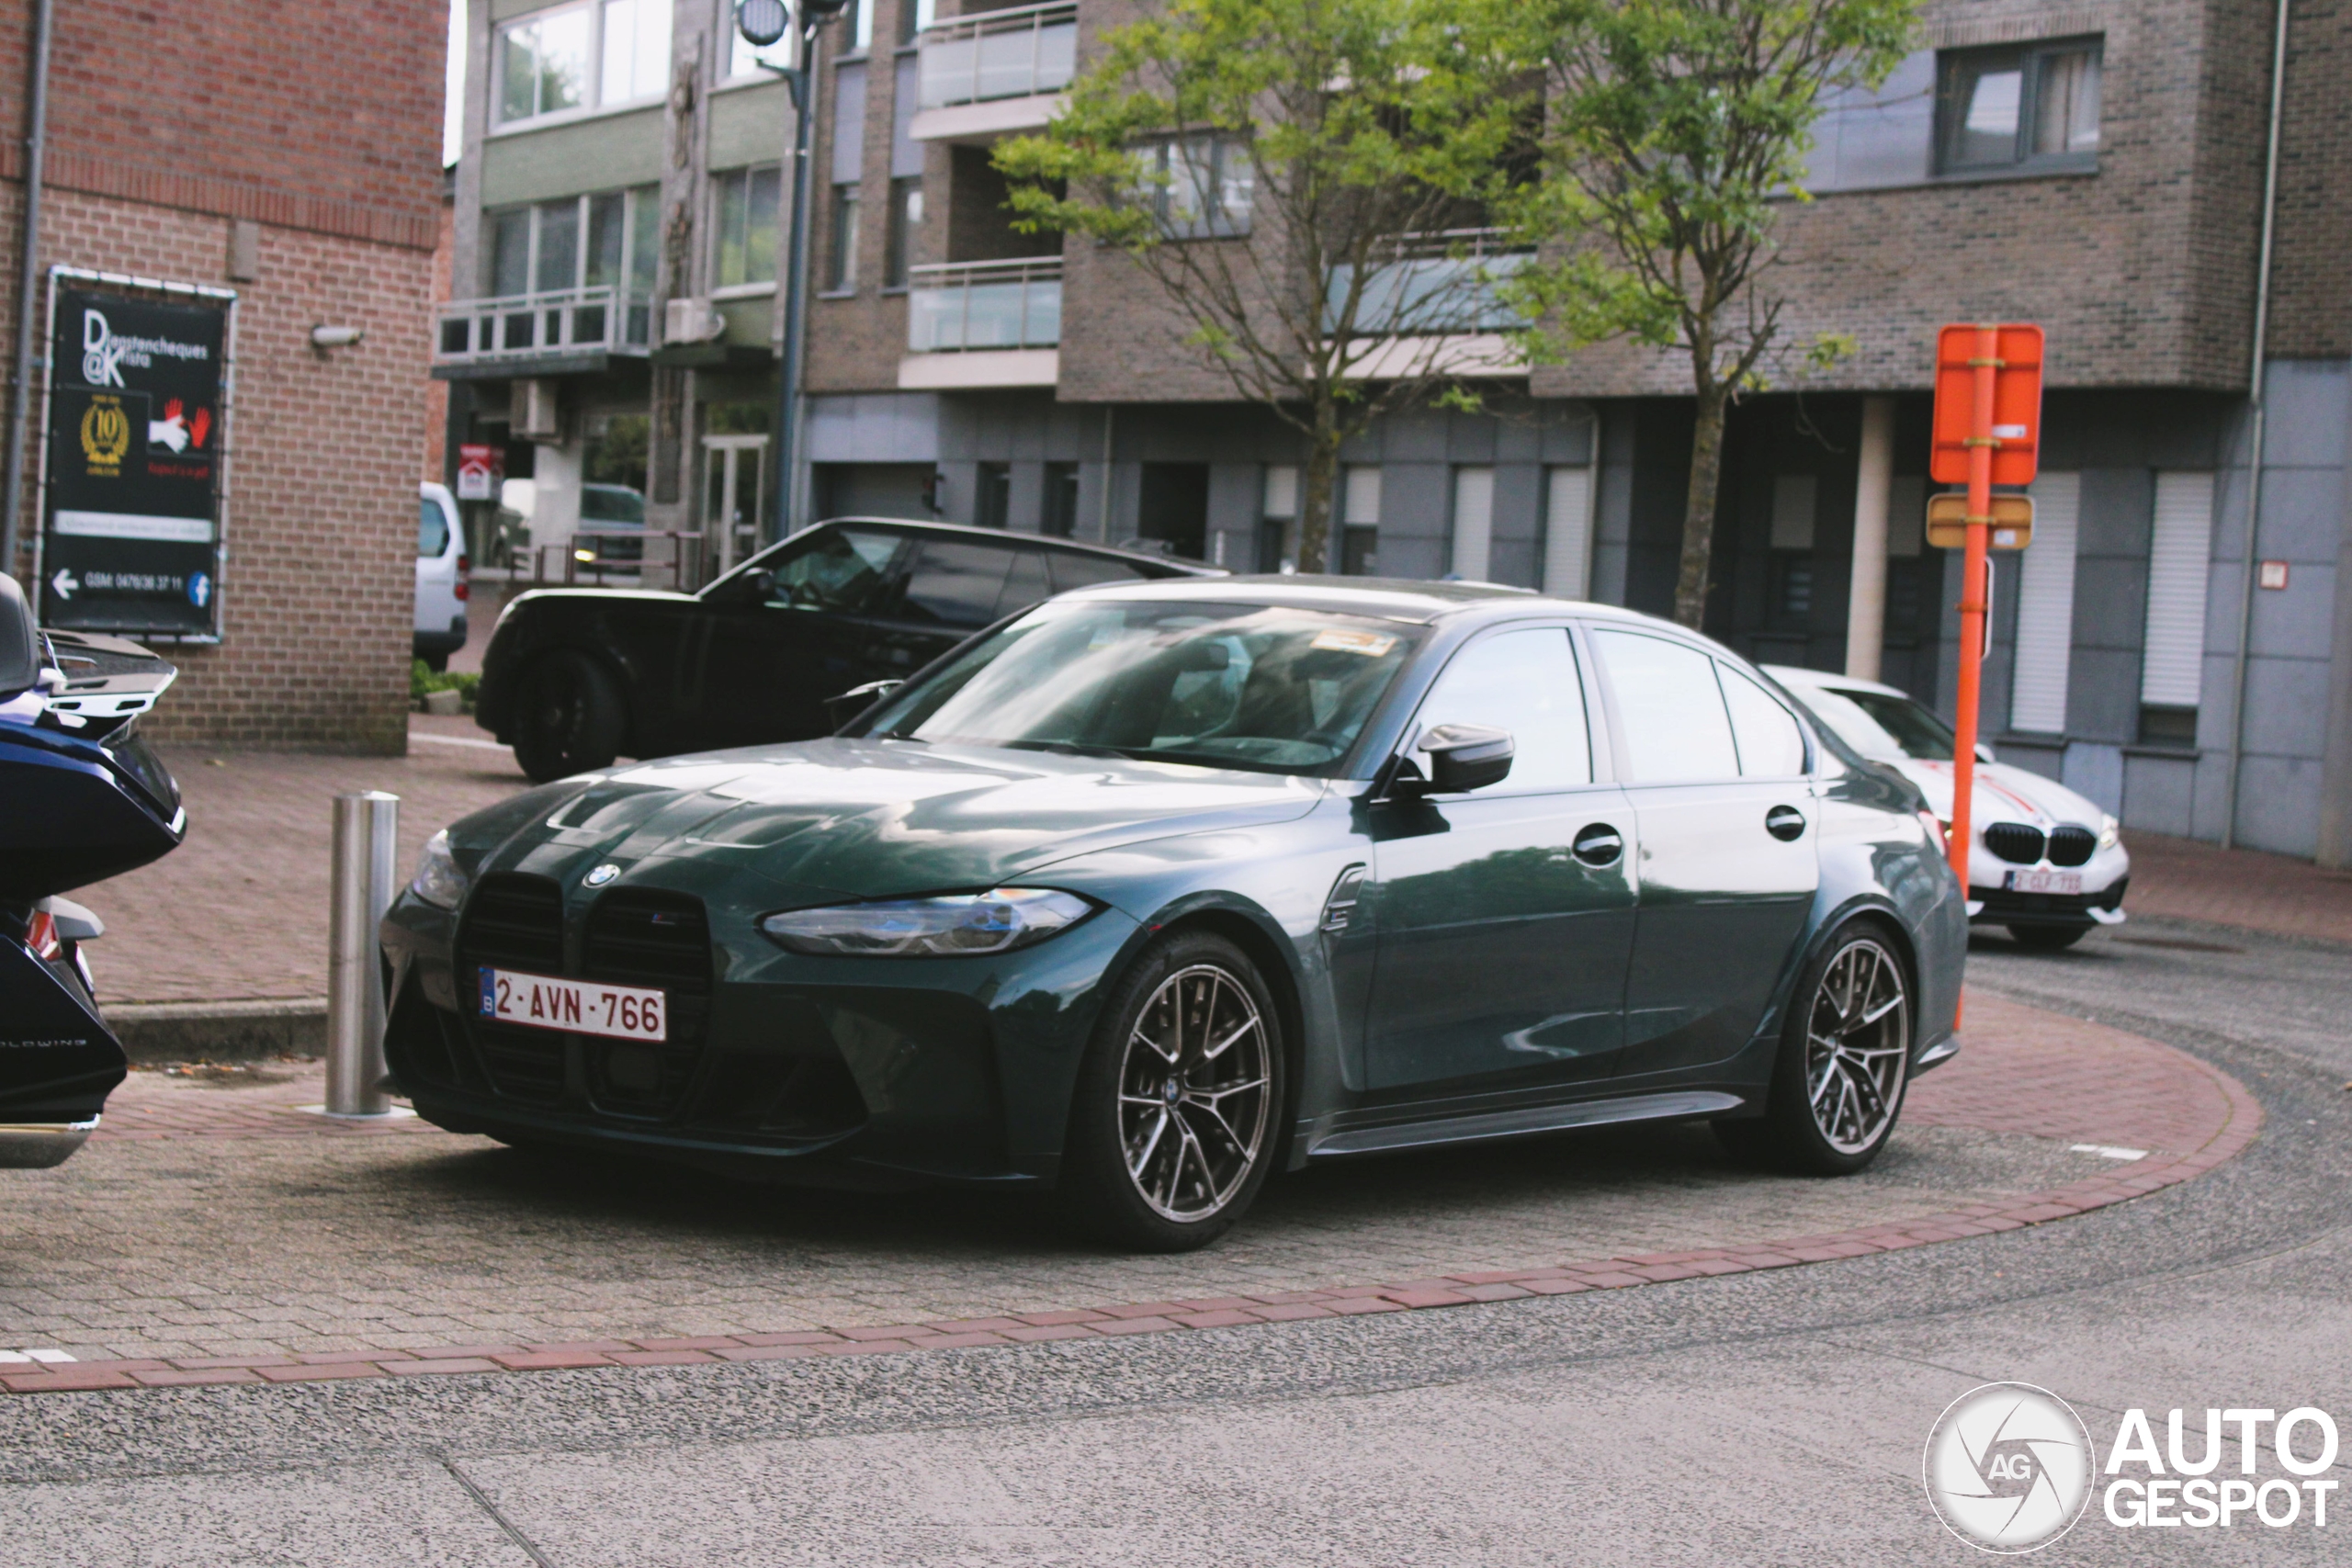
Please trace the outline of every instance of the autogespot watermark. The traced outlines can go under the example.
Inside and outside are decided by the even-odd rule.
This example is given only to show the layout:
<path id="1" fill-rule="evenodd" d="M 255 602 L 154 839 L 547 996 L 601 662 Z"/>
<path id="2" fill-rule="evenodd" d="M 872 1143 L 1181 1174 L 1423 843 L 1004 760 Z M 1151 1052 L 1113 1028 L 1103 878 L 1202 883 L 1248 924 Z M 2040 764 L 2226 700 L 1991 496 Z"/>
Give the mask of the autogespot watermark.
<path id="1" fill-rule="evenodd" d="M 2233 1407 L 2205 1410 L 2199 1430 L 2182 1409 L 2167 1412 L 2161 1447 L 2147 1411 L 2126 1409 L 2102 1467 L 2083 1421 L 2063 1399 L 2034 1385 L 2004 1382 L 1975 1388 L 1949 1405 L 1932 1427 L 1923 1460 L 1923 1479 L 1938 1518 L 1962 1539 L 1988 1551 L 2022 1554 L 2048 1545 L 2073 1529 L 2098 1492 L 2106 1521 L 2118 1528 L 2226 1528 L 2253 1522 L 2273 1529 L 2327 1527 L 2327 1505 L 2339 1482 L 2324 1476 L 2338 1459 L 2338 1428 L 2328 1413 L 2312 1406 L 2285 1411 Z M 2233 1428 L 2238 1474 L 2223 1471 Z"/>

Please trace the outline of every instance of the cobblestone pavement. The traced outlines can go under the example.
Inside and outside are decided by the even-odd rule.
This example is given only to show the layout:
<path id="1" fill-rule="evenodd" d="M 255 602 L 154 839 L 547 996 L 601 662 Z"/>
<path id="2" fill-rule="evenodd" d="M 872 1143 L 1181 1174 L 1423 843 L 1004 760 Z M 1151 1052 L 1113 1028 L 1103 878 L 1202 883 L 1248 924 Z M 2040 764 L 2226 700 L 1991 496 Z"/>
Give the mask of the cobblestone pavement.
<path id="1" fill-rule="evenodd" d="M 413 749 L 406 758 L 273 753 L 180 746 L 164 749 L 186 800 L 190 829 L 181 847 L 151 865 L 74 893 L 107 923 L 107 935 L 89 950 L 102 1003 L 324 997 L 332 796 L 349 790 L 381 789 L 401 795 L 400 865 L 410 869 L 425 838 L 446 823 L 528 785 L 504 749 L 450 741 L 488 739 L 469 720 L 417 717 L 412 720 Z"/>
<path id="2" fill-rule="evenodd" d="M 2231 1081 L 2183 1054 L 2136 1037 L 1988 997 L 1972 997 L 1971 1040 L 1956 1062 L 1919 1082 L 1896 1145 L 1863 1177 L 1831 1181 L 1762 1175 L 1732 1164 L 1701 1126 L 1648 1129 L 1319 1168 L 1274 1184 L 1247 1224 L 1219 1247 L 1182 1258 L 1113 1257 L 1070 1246 L 1030 1208 L 951 1191 L 880 1199 L 743 1187 L 634 1162 L 529 1156 L 408 1121 L 358 1129 L 294 1110 L 321 1097 L 318 1071 L 308 1065 L 217 1077 L 135 1074 L 85 1154 L 56 1171 L 0 1173 L 14 1245 L 0 1261 L 0 1346 L 146 1360 L 162 1382 L 256 1358 L 289 1377 L 420 1352 L 526 1367 L 648 1355 L 704 1359 L 695 1343 L 726 1335 L 734 1347 L 868 1337 L 889 1349 L 966 1332 L 1166 1327 L 1178 1302 L 1201 1327 L 1262 1317 L 1430 1304 L 1535 1290 L 1526 1274 L 1582 1261 L 1555 1289 L 1630 1283 L 1832 1257 L 2055 1219 L 2181 1179 L 2249 1138 L 2257 1115 Z M 28 1391 L 64 1375 L 28 1368 L 0 1382 Z"/>
<path id="3" fill-rule="evenodd" d="M 2328 871 L 2291 857 L 2245 850 L 2229 850 L 2190 840 L 2132 832 L 2124 840 L 2132 860 L 2132 884 L 2124 908 L 2135 918 L 2170 918 L 2352 944 L 2352 872 Z"/>

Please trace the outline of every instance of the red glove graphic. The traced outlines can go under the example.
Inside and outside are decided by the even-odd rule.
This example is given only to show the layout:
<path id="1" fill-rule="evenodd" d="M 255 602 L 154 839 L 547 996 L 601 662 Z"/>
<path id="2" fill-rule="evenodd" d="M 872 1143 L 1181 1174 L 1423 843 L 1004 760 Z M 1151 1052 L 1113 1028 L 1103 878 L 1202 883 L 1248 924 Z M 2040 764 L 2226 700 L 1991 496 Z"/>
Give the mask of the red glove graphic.
<path id="1" fill-rule="evenodd" d="M 209 408 L 200 408 L 189 418 L 188 426 L 191 445 L 198 449 L 203 448 L 212 420 Z"/>

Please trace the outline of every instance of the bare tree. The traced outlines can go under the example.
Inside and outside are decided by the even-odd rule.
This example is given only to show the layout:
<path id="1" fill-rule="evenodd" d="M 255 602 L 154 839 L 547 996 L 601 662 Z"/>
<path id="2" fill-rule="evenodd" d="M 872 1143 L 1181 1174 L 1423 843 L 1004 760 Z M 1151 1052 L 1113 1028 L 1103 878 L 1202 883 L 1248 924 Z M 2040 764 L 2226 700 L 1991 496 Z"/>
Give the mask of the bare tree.
<path id="1" fill-rule="evenodd" d="M 1303 434 L 1306 459 L 1296 555 L 1301 570 L 1327 570 L 1339 455 L 1344 443 L 1389 410 L 1445 396 L 1463 376 L 1492 375 L 1517 353 L 1492 334 L 1520 323 L 1495 286 L 1532 256 L 1498 246 L 1480 224 L 1530 133 L 1535 81 L 1515 60 L 1516 29 L 1484 0 L 1176 0 L 1161 14 L 1108 31 L 1048 130 L 999 147 L 1019 227 L 1080 233 L 1124 251 L 1188 325 L 1187 347 L 1229 378 L 1238 397 L 1268 406 Z"/>

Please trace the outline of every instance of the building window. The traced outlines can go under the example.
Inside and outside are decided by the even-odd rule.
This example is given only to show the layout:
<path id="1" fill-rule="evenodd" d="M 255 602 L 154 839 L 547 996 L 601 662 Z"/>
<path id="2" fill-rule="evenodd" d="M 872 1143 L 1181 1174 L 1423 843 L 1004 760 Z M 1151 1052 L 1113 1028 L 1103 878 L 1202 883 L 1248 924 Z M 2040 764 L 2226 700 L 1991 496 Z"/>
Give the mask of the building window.
<path id="1" fill-rule="evenodd" d="M 791 70 L 795 62 L 798 26 L 788 25 L 784 36 L 772 45 L 755 46 L 742 37 L 737 24 L 738 0 L 718 0 L 719 31 L 730 41 L 725 77 L 729 80 L 767 74 Z"/>
<path id="2" fill-rule="evenodd" d="M 666 91 L 670 61 L 671 14 L 663 0 L 595 0 L 544 10 L 497 28 L 493 56 L 497 77 L 493 96 L 497 122 L 504 126 L 556 114 L 655 98 Z"/>
<path id="3" fill-rule="evenodd" d="M 773 164 L 719 174 L 713 178 L 717 246 L 712 287 L 720 289 L 773 283 L 776 276 L 776 239 L 781 166 Z"/>
<path id="4" fill-rule="evenodd" d="M 2098 147 L 2100 41 L 2093 38 L 2045 44 L 1947 51 L 1939 60 L 1938 116 L 1939 174 L 1962 174 L 2016 170 L 2096 169 Z"/>
<path id="5" fill-rule="evenodd" d="M 826 287 L 829 292 L 844 293 L 854 291 L 857 277 L 860 188 L 854 182 L 834 186 L 831 203 Z"/>
<path id="6" fill-rule="evenodd" d="M 1010 526 L 1012 475 L 1010 464 L 1002 462 L 982 462 L 978 465 L 974 523 L 979 526 L 1001 530 Z"/>
<path id="7" fill-rule="evenodd" d="M 1300 471 L 1295 465 L 1268 466 L 1264 475 L 1256 570 L 1272 574 L 1295 566 L 1285 551 L 1298 512 Z"/>
<path id="8" fill-rule="evenodd" d="M 1812 555 L 1777 552 L 1772 556 L 1772 604 L 1776 618 L 1782 623 L 1801 626 L 1809 623 L 1813 612 L 1815 571 Z"/>
<path id="9" fill-rule="evenodd" d="M 863 54 L 869 51 L 872 44 L 875 0 L 852 0 L 842 15 L 841 36 L 849 41 L 849 52 Z"/>
<path id="10" fill-rule="evenodd" d="M 1587 598 L 1590 557 L 1591 471 L 1588 466 L 1560 465 L 1548 468 L 1544 550 L 1544 592 L 1555 597 L 1579 600 Z"/>
<path id="11" fill-rule="evenodd" d="M 483 287 L 487 298 L 501 298 L 609 287 L 650 296 L 658 260 L 659 188 L 650 185 L 624 191 L 608 191 L 484 214 L 488 233 Z M 631 341 L 642 341 L 633 325 Z"/>
<path id="12" fill-rule="evenodd" d="M 2030 489 L 2036 511 L 2032 546 L 2023 553 L 2019 570 L 2009 729 L 2062 734 L 2066 727 L 2075 602 L 2075 555 L 2080 494 L 2079 473 L 2044 471 Z"/>
<path id="13" fill-rule="evenodd" d="M 1177 137 L 1153 143 L 1141 150 L 1147 175 L 1147 194 L 1165 231 L 1180 238 L 1238 236 L 1249 232 L 1254 192 L 1254 169 L 1245 143 L 1234 137 L 1209 134 Z"/>
<path id="14" fill-rule="evenodd" d="M 1456 467 L 1453 476 L 1453 509 L 1451 550 L 1451 575 L 1465 581 L 1481 581 L 1489 580 L 1494 502 L 1495 470 L 1490 466 Z"/>
<path id="15" fill-rule="evenodd" d="M 921 178 L 899 178 L 891 180 L 886 245 L 885 288 L 903 288 L 908 286 L 913 253 L 922 222 L 923 197 Z"/>
<path id="16" fill-rule="evenodd" d="M 1076 462 L 1050 462 L 1045 465 L 1044 484 L 1041 499 L 1040 531 L 1048 536 L 1065 538 L 1074 537 L 1079 513 L 1080 486 L 1080 468 Z"/>
<path id="17" fill-rule="evenodd" d="M 2160 471 L 2156 477 L 2143 647 L 2140 739 L 2143 743 L 2194 746 L 2202 683 L 2206 607 L 2211 550 L 2214 475 L 2209 471 Z"/>
<path id="18" fill-rule="evenodd" d="M 933 25 L 935 15 L 935 0 L 899 0 L 898 14 L 898 41 L 901 46 L 911 45 L 921 30 Z"/>
<path id="19" fill-rule="evenodd" d="M 1382 489 L 1382 470 L 1374 465 L 1354 465 L 1343 468 L 1338 555 L 1340 572 L 1345 575 L 1375 575 L 1378 568 L 1377 549 Z"/>

